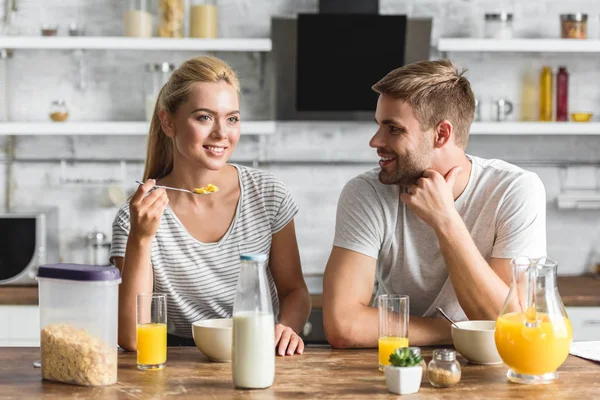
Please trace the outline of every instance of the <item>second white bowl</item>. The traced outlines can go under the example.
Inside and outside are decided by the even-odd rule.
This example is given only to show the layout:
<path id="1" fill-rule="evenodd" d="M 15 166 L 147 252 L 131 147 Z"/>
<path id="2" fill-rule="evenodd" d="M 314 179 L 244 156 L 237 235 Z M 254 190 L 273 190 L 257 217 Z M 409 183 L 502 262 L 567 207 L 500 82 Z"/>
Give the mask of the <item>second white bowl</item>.
<path id="1" fill-rule="evenodd" d="M 496 321 L 462 321 L 456 323 L 458 329 L 453 326 L 451 328 L 451 333 L 454 347 L 458 352 L 470 362 L 476 364 L 498 364 L 503 362 L 496 348 L 494 334 Z"/>

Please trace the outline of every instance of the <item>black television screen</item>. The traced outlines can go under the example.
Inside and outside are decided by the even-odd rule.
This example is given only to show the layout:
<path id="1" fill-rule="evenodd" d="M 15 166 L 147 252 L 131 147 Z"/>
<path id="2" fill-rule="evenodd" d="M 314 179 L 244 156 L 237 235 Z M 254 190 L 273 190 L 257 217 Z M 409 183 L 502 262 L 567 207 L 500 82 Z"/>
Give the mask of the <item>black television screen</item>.
<path id="1" fill-rule="evenodd" d="M 297 35 L 297 58 L 296 107 L 298 111 L 374 111 L 376 107 L 377 94 L 372 91 L 371 86 L 393 69 L 404 65 L 406 26 L 406 15 L 328 14 L 300 14 L 298 18 Z"/>

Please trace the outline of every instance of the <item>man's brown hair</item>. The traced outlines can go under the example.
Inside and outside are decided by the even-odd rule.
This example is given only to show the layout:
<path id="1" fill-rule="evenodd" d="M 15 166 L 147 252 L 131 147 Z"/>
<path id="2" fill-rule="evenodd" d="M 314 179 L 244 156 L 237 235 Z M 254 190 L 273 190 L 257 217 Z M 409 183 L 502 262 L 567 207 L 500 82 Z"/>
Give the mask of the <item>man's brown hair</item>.
<path id="1" fill-rule="evenodd" d="M 372 87 L 375 92 L 404 100 L 412 107 L 423 131 L 433 127 L 443 120 L 448 120 L 453 124 L 456 144 L 464 148 L 467 146 L 470 127 L 474 117 L 475 107 L 475 99 L 469 82 L 463 75 L 465 70 L 459 72 L 457 67 L 451 60 L 439 60 L 435 61 L 420 61 L 395 69 L 389 73 Z"/>

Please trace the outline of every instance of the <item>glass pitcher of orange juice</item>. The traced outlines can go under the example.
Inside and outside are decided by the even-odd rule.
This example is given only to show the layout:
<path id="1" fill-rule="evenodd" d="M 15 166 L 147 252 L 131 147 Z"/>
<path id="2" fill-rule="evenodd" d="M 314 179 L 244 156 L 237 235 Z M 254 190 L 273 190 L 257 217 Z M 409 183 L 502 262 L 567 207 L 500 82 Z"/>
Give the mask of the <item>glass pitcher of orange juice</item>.
<path id="1" fill-rule="evenodd" d="M 512 275 L 510 291 L 497 321 L 495 331 L 495 341 L 499 354 L 509 369 L 507 376 L 510 381 L 518 383 L 548 383 L 553 381 L 559 376 L 556 372 L 568 356 L 572 339 L 572 327 L 557 289 L 556 279 L 557 273 L 557 262 L 548 258 L 531 259 L 527 257 L 518 257 L 512 261 Z"/>

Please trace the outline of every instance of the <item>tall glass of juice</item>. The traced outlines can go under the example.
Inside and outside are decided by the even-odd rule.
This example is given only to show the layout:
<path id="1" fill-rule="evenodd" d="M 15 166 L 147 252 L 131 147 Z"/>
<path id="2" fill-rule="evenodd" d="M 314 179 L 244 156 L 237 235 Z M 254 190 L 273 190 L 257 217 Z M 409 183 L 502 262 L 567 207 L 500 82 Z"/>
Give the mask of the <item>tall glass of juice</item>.
<path id="1" fill-rule="evenodd" d="M 378 357 L 379 361 L 379 369 L 383 370 L 383 366 L 390 365 L 389 360 L 390 355 L 398 348 L 408 347 L 409 302 L 409 296 L 401 295 L 384 294 L 377 297 L 379 321 Z"/>
<path id="2" fill-rule="evenodd" d="M 137 367 L 142 370 L 159 369 L 163 369 L 166 363 L 167 355 L 167 311 L 166 294 L 154 293 L 141 293 L 137 295 L 137 325 L 136 329 L 137 345 Z"/>

